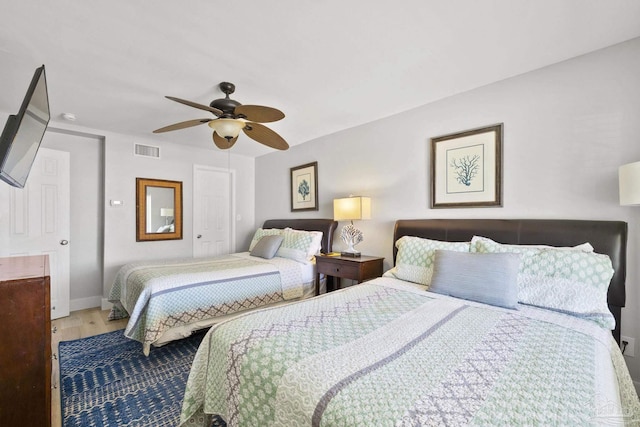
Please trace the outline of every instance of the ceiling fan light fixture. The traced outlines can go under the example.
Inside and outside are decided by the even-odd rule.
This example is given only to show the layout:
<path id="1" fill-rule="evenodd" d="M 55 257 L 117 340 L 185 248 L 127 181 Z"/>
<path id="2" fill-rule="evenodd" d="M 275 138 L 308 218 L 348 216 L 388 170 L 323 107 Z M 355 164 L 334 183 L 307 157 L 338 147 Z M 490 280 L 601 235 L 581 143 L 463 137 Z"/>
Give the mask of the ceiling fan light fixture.
<path id="1" fill-rule="evenodd" d="M 230 98 L 229 94 L 234 93 L 235 87 L 232 83 L 224 82 L 220 84 L 220 89 L 226 94 L 225 98 L 217 99 L 206 105 L 183 99 L 170 96 L 166 96 L 166 98 L 184 105 L 212 113 L 215 118 L 189 120 L 163 127 L 152 132 L 159 133 L 183 129 L 207 123 L 212 130 L 212 138 L 216 147 L 223 150 L 231 148 L 237 140 L 241 130 L 249 138 L 268 147 L 279 150 L 285 150 L 290 147 L 285 140 L 273 130 L 261 124 L 279 121 L 285 117 L 283 112 L 275 108 L 258 105 L 244 105 L 237 101 Z"/>
<path id="2" fill-rule="evenodd" d="M 225 118 L 221 118 L 208 122 L 209 127 L 215 130 L 217 134 L 229 140 L 237 137 L 242 129 L 246 126 L 246 122 L 242 120 Z"/>

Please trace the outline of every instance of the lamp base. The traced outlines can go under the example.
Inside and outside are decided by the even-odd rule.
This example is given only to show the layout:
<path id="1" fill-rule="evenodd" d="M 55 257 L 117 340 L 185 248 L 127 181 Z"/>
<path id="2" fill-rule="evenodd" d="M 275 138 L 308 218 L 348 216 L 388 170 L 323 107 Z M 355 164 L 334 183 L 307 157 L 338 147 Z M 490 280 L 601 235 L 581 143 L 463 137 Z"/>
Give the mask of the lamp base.
<path id="1" fill-rule="evenodd" d="M 359 252 L 350 252 L 344 251 L 346 252 L 341 252 L 341 256 L 348 257 L 358 258 L 361 257 L 361 253 Z"/>

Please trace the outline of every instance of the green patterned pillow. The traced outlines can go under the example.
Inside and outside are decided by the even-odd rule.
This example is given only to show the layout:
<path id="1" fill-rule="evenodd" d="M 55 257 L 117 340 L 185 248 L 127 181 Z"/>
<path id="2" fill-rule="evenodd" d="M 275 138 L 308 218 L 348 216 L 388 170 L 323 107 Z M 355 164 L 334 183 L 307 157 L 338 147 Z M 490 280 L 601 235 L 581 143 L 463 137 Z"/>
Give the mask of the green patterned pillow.
<path id="1" fill-rule="evenodd" d="M 469 242 L 449 242 L 433 240 L 410 236 L 404 236 L 396 241 L 397 255 L 394 276 L 399 279 L 425 285 L 430 285 L 436 250 L 445 250 L 461 252 L 469 252 Z"/>
<path id="2" fill-rule="evenodd" d="M 297 230 L 289 228 L 285 228 L 283 235 L 284 240 L 275 256 L 306 262 L 310 261 L 320 250 L 322 236 L 322 232 Z"/>
<path id="3" fill-rule="evenodd" d="M 551 309 L 594 321 L 609 330 L 615 328 L 615 321 L 607 306 L 607 295 L 609 284 L 614 272 L 610 258 L 606 255 L 585 251 L 579 248 L 563 248 L 535 247 L 524 245 L 504 245 L 483 237 L 474 236 L 471 242 L 471 252 L 489 253 L 494 252 L 512 252 L 522 254 L 518 277 L 518 299 L 520 303 Z"/>
<path id="4" fill-rule="evenodd" d="M 265 236 L 276 235 L 282 235 L 284 234 L 284 230 L 280 229 L 268 229 L 258 228 L 255 233 L 249 247 L 249 251 L 253 250 L 253 249 L 260 239 Z"/>

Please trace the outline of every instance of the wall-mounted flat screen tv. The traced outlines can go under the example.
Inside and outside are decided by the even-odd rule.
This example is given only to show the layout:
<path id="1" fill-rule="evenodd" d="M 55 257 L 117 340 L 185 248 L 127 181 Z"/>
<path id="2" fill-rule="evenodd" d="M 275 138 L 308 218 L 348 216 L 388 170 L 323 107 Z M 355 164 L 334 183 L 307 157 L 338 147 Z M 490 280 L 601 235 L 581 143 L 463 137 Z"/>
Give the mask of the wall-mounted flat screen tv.
<path id="1" fill-rule="evenodd" d="M 21 188 L 25 186 L 28 176 L 50 119 L 50 113 L 44 64 L 36 70 L 19 111 L 16 115 L 9 115 L 0 139 L 0 179 L 15 187 Z"/>

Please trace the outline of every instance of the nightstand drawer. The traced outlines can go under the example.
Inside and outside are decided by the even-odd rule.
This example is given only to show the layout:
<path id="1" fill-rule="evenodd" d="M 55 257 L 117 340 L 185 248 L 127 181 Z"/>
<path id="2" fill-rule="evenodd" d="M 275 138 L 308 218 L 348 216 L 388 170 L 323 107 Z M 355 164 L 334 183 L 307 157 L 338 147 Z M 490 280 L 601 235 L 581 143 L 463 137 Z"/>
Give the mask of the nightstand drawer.
<path id="1" fill-rule="evenodd" d="M 316 282 L 316 295 L 319 295 L 319 276 L 323 274 L 327 276 L 327 292 L 341 288 L 340 279 L 348 279 L 353 280 L 359 283 L 381 276 L 383 272 L 383 257 L 368 256 L 364 255 L 360 257 L 328 256 L 319 254 L 316 258 L 316 269 L 317 273 Z"/>
<path id="2" fill-rule="evenodd" d="M 336 277 L 353 278 L 357 278 L 359 273 L 359 265 L 346 264 L 324 263 L 320 262 L 317 266 L 318 273 Z"/>

